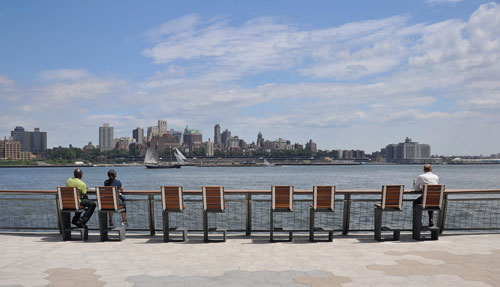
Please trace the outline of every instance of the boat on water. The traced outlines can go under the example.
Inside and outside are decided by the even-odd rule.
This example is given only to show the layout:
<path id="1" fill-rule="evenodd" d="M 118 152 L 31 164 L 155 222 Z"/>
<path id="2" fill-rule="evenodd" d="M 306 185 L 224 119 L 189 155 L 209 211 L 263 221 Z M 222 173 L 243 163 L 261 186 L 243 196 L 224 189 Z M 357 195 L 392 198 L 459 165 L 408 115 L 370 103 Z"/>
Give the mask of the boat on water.
<path id="1" fill-rule="evenodd" d="M 172 161 L 172 149 L 170 149 L 170 162 L 164 162 L 160 160 L 158 151 L 152 147 L 148 147 L 145 158 L 144 163 L 145 167 L 149 169 L 153 169 L 176 168 L 181 168 L 181 166 L 185 164 L 186 158 L 176 147 L 175 152 L 176 162 Z"/>

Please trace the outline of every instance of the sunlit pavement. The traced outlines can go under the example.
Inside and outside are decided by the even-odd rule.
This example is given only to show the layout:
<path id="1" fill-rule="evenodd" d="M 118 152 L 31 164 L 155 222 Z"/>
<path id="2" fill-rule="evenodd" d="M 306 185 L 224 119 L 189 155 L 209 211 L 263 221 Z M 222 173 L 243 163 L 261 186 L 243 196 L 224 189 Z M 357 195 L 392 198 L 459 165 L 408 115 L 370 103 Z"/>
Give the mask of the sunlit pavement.
<path id="1" fill-rule="evenodd" d="M 371 233 L 356 233 L 345 236 L 336 235 L 333 242 L 309 243 L 307 233 L 295 237 L 293 243 L 268 243 L 268 234 L 258 234 L 251 237 L 230 234 L 226 243 L 203 243 L 200 234 L 190 235 L 190 243 L 164 243 L 161 236 L 152 237 L 144 234 L 128 234 L 125 241 L 100 242 L 98 233 L 91 233 L 89 242 L 63 241 L 58 233 L 13 233 L 1 232 L 0 237 L 0 286 L 425 286 L 500 286 L 500 234 L 443 234 L 438 241 L 415 242 L 408 233 L 403 233 L 400 242 L 375 242 Z"/>

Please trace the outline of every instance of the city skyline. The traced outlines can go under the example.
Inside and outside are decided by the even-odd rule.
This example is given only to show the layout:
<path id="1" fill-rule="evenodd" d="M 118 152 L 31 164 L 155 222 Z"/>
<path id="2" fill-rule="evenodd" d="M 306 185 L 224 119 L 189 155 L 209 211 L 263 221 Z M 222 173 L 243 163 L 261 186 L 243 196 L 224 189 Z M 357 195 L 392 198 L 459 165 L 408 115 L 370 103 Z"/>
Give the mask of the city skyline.
<path id="1" fill-rule="evenodd" d="M 138 127 L 146 128 L 160 119 L 167 119 L 170 127 L 182 131 L 186 125 L 201 130 L 206 139 L 213 138 L 214 123 L 251 143 L 260 130 L 265 138 L 284 138 L 304 144 L 311 138 L 316 142 L 319 149 L 358 149 L 376 151 L 390 143 L 399 142 L 408 136 L 433 146 L 433 154 L 452 155 L 498 154 L 500 117 L 496 111 L 500 106 L 500 84 L 497 79 L 500 69 L 500 5 L 493 1 L 423 0 L 419 1 L 401 1 L 333 3 L 329 1 L 281 1 L 235 4 L 229 1 L 214 3 L 191 1 L 180 3 L 151 2 L 138 4 L 125 1 L 70 3 L 55 1 L 24 3 L 10 0 L 0 3 L 0 33 L 4 43 L 0 47 L 0 134 L 8 135 L 16 125 L 32 131 L 37 126 L 49 133 L 47 146 L 83 146 L 90 141 L 98 143 L 97 127 L 109 122 L 117 137 L 132 137 L 132 130 Z"/>

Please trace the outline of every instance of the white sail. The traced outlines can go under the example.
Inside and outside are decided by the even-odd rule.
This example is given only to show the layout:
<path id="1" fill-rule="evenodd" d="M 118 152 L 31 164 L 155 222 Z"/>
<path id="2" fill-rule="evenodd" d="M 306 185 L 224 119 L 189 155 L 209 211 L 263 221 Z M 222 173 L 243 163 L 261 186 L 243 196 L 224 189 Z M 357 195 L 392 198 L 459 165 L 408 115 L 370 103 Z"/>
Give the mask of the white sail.
<path id="1" fill-rule="evenodd" d="M 175 156 L 177 160 L 178 163 L 182 164 L 187 160 L 183 154 L 176 148 L 175 149 Z"/>
<path id="2" fill-rule="evenodd" d="M 181 159 L 186 160 L 188 159 L 176 148 L 175 147 L 176 152 L 180 157 Z"/>
<path id="3" fill-rule="evenodd" d="M 158 164 L 159 155 L 157 151 L 155 149 L 151 148 L 147 148 L 147 149 L 144 161 L 145 164 Z"/>

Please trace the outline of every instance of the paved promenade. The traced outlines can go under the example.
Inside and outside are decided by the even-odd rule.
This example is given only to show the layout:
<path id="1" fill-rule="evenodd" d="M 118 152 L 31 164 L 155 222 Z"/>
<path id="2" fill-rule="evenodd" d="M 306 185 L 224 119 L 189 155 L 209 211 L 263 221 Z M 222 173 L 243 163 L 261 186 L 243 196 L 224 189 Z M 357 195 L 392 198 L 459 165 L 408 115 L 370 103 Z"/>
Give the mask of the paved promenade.
<path id="1" fill-rule="evenodd" d="M 335 237 L 333 243 L 308 243 L 306 236 L 296 238 L 294 243 L 268 243 L 267 236 L 259 235 L 248 238 L 241 236 L 230 236 L 228 242 L 204 244 L 199 236 L 192 236 L 190 243 L 163 243 L 160 236 L 153 237 L 142 235 L 127 234 L 127 239 L 122 242 L 99 242 L 98 234 L 92 232 L 89 242 L 82 243 L 78 241 L 62 242 L 59 234 L 53 233 L 42 234 L 9 233 L 2 232 L 0 236 L 0 286 L 227 286 L 427 286 L 500 286 L 500 234 L 444 235 L 437 241 L 418 242 L 411 240 L 409 234 L 402 234 L 402 242 L 375 242 L 369 233 Z"/>

